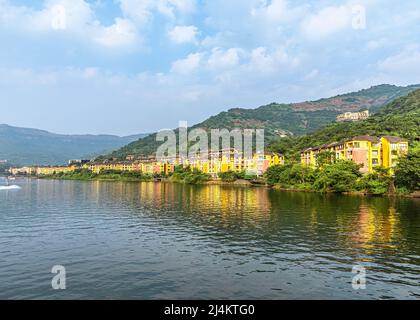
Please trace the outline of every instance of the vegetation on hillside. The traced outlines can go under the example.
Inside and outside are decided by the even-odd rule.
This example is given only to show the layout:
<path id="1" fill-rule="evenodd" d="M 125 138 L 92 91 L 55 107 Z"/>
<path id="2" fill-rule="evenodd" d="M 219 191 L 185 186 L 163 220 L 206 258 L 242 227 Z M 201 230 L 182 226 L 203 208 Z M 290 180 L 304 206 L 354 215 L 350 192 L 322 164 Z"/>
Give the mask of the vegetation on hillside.
<path id="1" fill-rule="evenodd" d="M 269 150 L 286 154 L 290 160 L 298 160 L 299 156 L 300 150 L 313 146 L 318 146 L 327 143 L 336 142 L 359 135 L 372 135 L 376 136 L 393 135 L 403 137 L 409 139 L 412 149 L 418 148 L 418 141 L 420 134 L 420 90 L 416 90 L 407 96 L 395 100 L 385 107 L 378 113 L 366 120 L 357 122 L 334 123 L 312 133 L 301 137 L 293 137 L 278 139 L 269 145 Z"/>
<path id="2" fill-rule="evenodd" d="M 410 192 L 420 190 L 420 145 L 419 141 L 420 131 L 420 90 L 416 90 L 405 97 L 397 99 L 385 107 L 382 111 L 365 121 L 332 124 L 309 135 L 294 138 L 280 139 L 269 146 L 274 151 L 286 153 L 289 165 L 283 166 L 277 166 L 270 168 L 266 174 L 267 182 L 280 187 L 328 192 L 350 192 L 354 191 L 365 192 L 372 194 L 384 194 L 388 193 L 394 182 L 388 170 L 382 167 L 376 168 L 374 172 L 363 176 L 359 173 L 358 166 L 352 162 L 342 161 L 335 162 L 331 154 L 323 152 L 317 159 L 319 169 L 312 169 L 299 165 L 300 150 L 312 146 L 316 146 L 353 137 L 359 135 L 373 135 L 378 136 L 393 135 L 407 138 L 410 142 L 410 148 L 409 155 L 405 158 L 400 159 L 399 163 L 395 170 L 395 185 L 400 192 Z"/>
<path id="3" fill-rule="evenodd" d="M 191 130 L 196 128 L 211 129 L 264 129 L 267 143 L 283 135 L 294 136 L 310 133 L 330 123 L 335 121 L 337 114 L 349 111 L 357 111 L 368 109 L 375 112 L 394 99 L 405 95 L 420 87 L 420 85 L 415 86 L 401 87 L 389 85 L 380 85 L 361 91 L 315 101 L 291 104 L 280 104 L 274 103 L 254 109 L 245 109 L 235 108 L 212 117 L 203 122 L 192 127 Z M 131 143 L 109 154 L 99 157 L 98 160 L 111 159 L 111 158 L 124 159 L 129 155 L 152 155 L 162 143 L 156 141 L 156 133 L 147 137 Z M 280 145 L 277 149 L 281 149 Z"/>
<path id="4" fill-rule="evenodd" d="M 282 188 L 312 191 L 345 193 L 350 192 L 359 192 L 379 195 L 391 192 L 408 193 L 420 190 L 420 89 L 402 98 L 397 99 L 382 109 L 379 113 L 364 121 L 332 124 L 309 135 L 300 137 L 279 139 L 270 145 L 272 151 L 282 152 L 288 155 L 286 165 L 271 166 L 265 174 L 265 181 L 270 185 Z M 363 175 L 360 172 L 360 166 L 350 161 L 336 161 L 332 154 L 328 152 L 321 153 L 317 158 L 318 169 L 315 169 L 301 165 L 299 153 L 301 149 L 350 138 L 359 135 L 373 135 L 377 136 L 394 135 L 407 138 L 410 142 L 410 148 L 409 155 L 405 158 L 401 158 L 395 170 L 395 176 L 391 176 L 390 170 L 379 166 L 371 173 Z M 147 181 L 155 178 L 138 173 L 122 172 L 102 172 L 97 174 L 84 170 L 79 170 L 73 173 L 57 175 L 56 178 L 84 180 L 106 180 Z M 204 183 L 211 179 L 210 175 L 188 168 L 176 167 L 175 172 L 168 177 L 170 181 L 194 184 Z M 226 172 L 219 175 L 221 181 L 231 182 L 241 179 L 252 180 L 256 177 L 247 176 L 245 172 Z"/>

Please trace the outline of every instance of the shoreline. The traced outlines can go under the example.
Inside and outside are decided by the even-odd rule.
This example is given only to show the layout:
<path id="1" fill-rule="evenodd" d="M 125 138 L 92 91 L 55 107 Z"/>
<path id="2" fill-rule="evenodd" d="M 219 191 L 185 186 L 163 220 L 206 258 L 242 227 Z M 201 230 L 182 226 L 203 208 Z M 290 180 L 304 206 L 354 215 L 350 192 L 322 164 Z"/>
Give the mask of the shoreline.
<path id="1" fill-rule="evenodd" d="M 286 188 L 275 185 L 269 185 L 266 183 L 254 183 L 248 180 L 225 181 L 217 180 L 212 180 L 195 183 L 188 183 L 181 181 L 175 181 L 167 178 L 153 179 L 116 179 L 108 178 L 110 179 L 103 178 L 81 179 L 74 179 L 54 177 L 24 176 L 17 176 L 14 178 L 21 178 L 41 180 L 73 181 L 83 181 L 90 182 L 94 181 L 107 182 L 116 182 L 139 183 L 145 182 L 164 183 L 174 183 L 187 185 L 208 186 L 223 186 L 236 187 L 265 188 L 279 191 L 299 193 L 333 194 L 347 196 L 376 197 L 420 199 L 420 191 L 416 191 L 410 194 L 397 194 L 399 193 L 391 194 L 374 194 L 360 191 L 344 192 L 340 193 L 331 191 L 323 192 L 312 190 L 307 190 L 295 188 Z"/>

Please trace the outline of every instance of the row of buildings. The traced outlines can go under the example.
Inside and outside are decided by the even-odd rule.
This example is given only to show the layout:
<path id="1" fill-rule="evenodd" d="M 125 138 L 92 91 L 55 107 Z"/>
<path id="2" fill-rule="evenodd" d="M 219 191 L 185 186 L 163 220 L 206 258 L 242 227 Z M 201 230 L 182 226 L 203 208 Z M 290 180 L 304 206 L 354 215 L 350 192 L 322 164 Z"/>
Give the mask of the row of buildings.
<path id="1" fill-rule="evenodd" d="M 301 151 L 301 163 L 307 166 L 318 167 L 317 159 L 319 154 L 325 152 L 330 152 L 333 157 L 337 160 L 349 160 L 362 165 L 361 172 L 365 173 L 369 172 L 373 172 L 374 168 L 380 166 L 391 169 L 391 173 L 397 164 L 400 157 L 407 154 L 409 145 L 408 140 L 393 136 L 385 136 L 380 138 L 375 136 L 369 136 L 357 136 L 343 141 L 326 144 L 321 146 L 308 148 Z"/>
<path id="2" fill-rule="evenodd" d="M 198 156 L 184 159 L 178 157 L 165 159 L 164 161 L 158 161 L 150 157 L 137 159 L 132 156 L 128 156 L 126 161 L 108 161 L 98 162 L 70 161 L 68 166 L 29 167 L 17 168 L 11 168 L 10 173 L 14 175 L 47 175 L 72 172 L 78 169 L 86 169 L 96 173 L 109 170 L 117 171 L 138 172 L 145 174 L 156 175 L 168 175 L 174 171 L 176 166 L 190 167 L 191 171 L 195 169 L 212 176 L 216 177 L 221 173 L 232 171 L 237 172 L 245 171 L 250 174 L 260 176 L 264 174 L 270 166 L 284 164 L 284 156 L 276 153 L 267 153 L 255 154 L 251 157 L 247 158 L 242 155 L 242 153 L 234 149 L 211 152 L 206 158 Z"/>
<path id="3" fill-rule="evenodd" d="M 68 166 L 28 167 L 9 169 L 10 173 L 14 175 L 47 175 L 72 172 L 79 169 L 86 169 L 96 173 L 112 170 L 116 171 L 139 172 L 152 175 L 168 175 L 174 172 L 176 166 L 188 167 L 192 170 L 197 170 L 215 177 L 222 173 L 231 171 L 236 172 L 245 172 L 259 176 L 263 175 L 270 166 L 285 164 L 285 160 L 283 155 L 275 153 L 267 153 L 255 154 L 251 157 L 247 158 L 240 152 L 234 149 L 212 152 L 205 158 L 198 157 L 184 159 L 180 158 L 169 158 L 159 162 L 152 157 L 136 159 L 132 156 L 128 156 L 126 161 L 105 161 L 101 162 L 87 161 L 70 161 Z M 398 159 L 408 153 L 408 141 L 399 137 L 389 136 L 380 137 L 367 136 L 358 136 L 342 141 L 305 149 L 301 151 L 301 164 L 315 168 L 318 167 L 318 155 L 327 152 L 336 160 L 349 160 L 362 165 L 361 173 L 373 172 L 375 167 L 381 166 L 392 170 L 398 164 Z"/>

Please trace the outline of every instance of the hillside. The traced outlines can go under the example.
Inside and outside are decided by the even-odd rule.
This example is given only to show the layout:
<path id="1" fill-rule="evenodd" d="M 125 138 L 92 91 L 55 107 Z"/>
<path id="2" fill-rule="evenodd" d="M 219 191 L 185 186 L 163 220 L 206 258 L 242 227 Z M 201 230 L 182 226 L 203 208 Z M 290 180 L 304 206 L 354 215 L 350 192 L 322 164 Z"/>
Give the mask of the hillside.
<path id="1" fill-rule="evenodd" d="M 199 128 L 207 129 L 224 128 L 230 129 L 237 128 L 261 128 L 265 129 L 265 135 L 268 142 L 281 136 L 294 136 L 307 134 L 335 121 L 337 115 L 344 112 L 351 111 L 370 110 L 374 113 L 381 109 L 384 105 L 397 98 L 405 95 L 420 87 L 420 85 L 401 87 L 390 85 L 381 85 L 359 91 L 316 101 L 291 104 L 280 104 L 274 103 L 254 109 L 245 109 L 235 108 L 212 117 L 199 124 L 196 125 L 190 129 Z M 98 159 L 114 158 L 123 159 L 128 155 L 146 155 L 153 154 L 161 143 L 156 142 L 156 134 L 152 135 L 134 142 L 110 154 L 101 157 Z"/>
<path id="2" fill-rule="evenodd" d="M 272 143 L 269 147 L 272 151 L 282 152 L 294 157 L 298 157 L 298 152 L 302 149 L 313 146 L 318 146 L 327 143 L 338 141 L 359 135 L 374 135 L 378 136 L 391 135 L 399 136 L 407 138 L 417 146 L 420 136 L 420 88 L 404 97 L 399 98 L 387 105 L 379 112 L 370 118 L 366 120 L 358 122 L 337 123 L 329 125 L 310 134 L 299 137 L 278 139 Z"/>
<path id="3" fill-rule="evenodd" d="M 14 165 L 41 165 L 64 164 L 70 159 L 75 159 L 87 157 L 94 157 L 102 153 L 111 151 L 138 139 L 145 136 L 144 134 L 122 137 L 110 135 L 64 135 L 56 134 L 41 130 L 15 127 L 3 124 L 0 124 L 0 160 L 5 160 Z"/>

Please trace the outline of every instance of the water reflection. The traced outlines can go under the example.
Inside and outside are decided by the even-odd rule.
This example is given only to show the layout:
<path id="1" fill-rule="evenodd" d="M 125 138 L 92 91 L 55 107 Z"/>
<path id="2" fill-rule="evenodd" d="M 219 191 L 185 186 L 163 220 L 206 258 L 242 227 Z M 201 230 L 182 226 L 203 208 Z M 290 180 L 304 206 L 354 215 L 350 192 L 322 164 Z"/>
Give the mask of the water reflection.
<path id="1" fill-rule="evenodd" d="M 19 262 L 55 261 L 59 258 L 82 261 L 73 265 L 79 272 L 81 287 L 97 281 L 88 274 L 101 275 L 101 291 L 94 285 L 90 290 L 79 292 L 67 291 L 77 297 L 101 297 L 112 287 L 117 298 L 390 298 L 414 298 L 419 296 L 420 260 L 420 202 L 412 199 L 374 198 L 284 192 L 263 188 L 213 186 L 194 186 L 166 183 L 75 182 L 34 180 L 22 183 L 23 189 L 18 192 L 0 194 L 0 247 L 8 248 L 0 265 L 0 281 L 10 279 L 19 280 Z M 361 262 L 368 270 L 368 291 L 354 292 L 351 287 L 351 268 Z M 6 297 L 23 295 L 10 280 Z M 30 297 L 55 295 L 44 290 L 35 289 Z"/>

